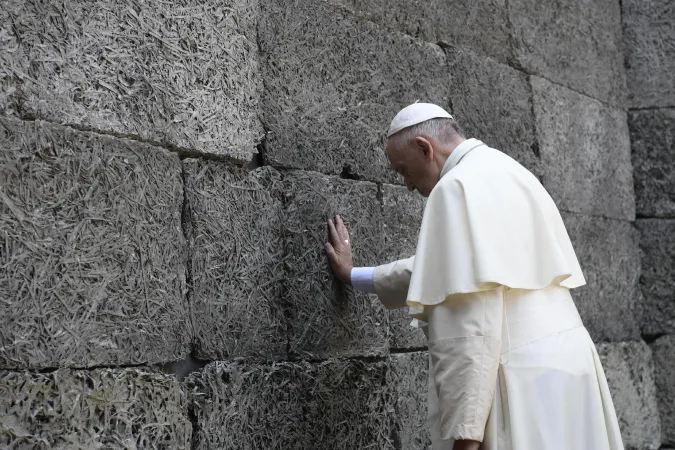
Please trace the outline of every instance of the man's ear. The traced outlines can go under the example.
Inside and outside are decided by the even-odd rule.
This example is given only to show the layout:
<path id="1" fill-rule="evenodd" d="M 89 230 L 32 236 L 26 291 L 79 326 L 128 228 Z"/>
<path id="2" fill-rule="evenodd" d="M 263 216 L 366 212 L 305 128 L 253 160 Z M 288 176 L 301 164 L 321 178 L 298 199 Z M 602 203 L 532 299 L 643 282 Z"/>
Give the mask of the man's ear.
<path id="1" fill-rule="evenodd" d="M 432 161 L 434 157 L 434 152 L 433 147 L 430 141 L 423 137 L 419 136 L 414 138 L 415 147 L 422 153 L 425 160 Z"/>

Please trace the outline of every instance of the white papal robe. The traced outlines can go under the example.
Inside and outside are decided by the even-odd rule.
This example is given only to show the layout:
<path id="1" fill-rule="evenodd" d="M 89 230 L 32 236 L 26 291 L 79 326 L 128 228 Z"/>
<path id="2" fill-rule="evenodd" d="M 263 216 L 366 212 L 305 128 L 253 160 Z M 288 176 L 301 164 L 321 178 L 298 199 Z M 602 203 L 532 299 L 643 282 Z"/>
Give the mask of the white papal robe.
<path id="1" fill-rule="evenodd" d="M 482 450 L 623 450 L 618 423 L 605 377 L 596 349 L 583 325 L 569 291 L 585 282 L 557 208 L 537 179 L 511 158 L 472 138 L 456 148 L 443 169 L 442 177 L 427 201 L 416 256 L 371 269 L 373 290 L 388 309 L 410 306 L 411 314 L 423 324 L 430 355 L 429 386 L 429 419 L 434 450 L 451 450 L 455 439 L 482 440 Z"/>

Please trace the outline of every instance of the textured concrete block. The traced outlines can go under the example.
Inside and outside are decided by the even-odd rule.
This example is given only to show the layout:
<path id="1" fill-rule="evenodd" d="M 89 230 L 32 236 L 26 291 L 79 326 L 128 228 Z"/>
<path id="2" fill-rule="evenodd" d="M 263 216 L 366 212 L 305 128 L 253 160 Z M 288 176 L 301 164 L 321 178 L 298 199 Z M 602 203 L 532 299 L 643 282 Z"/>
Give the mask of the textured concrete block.
<path id="1" fill-rule="evenodd" d="M 282 283 L 285 273 L 283 261 L 281 174 L 267 167 L 248 173 L 243 169 L 233 168 L 224 163 L 211 161 L 185 160 L 184 164 L 186 175 L 186 196 L 189 207 L 189 227 L 192 285 L 191 305 L 195 334 L 196 353 L 199 358 L 210 360 L 241 356 L 259 358 L 285 357 L 287 340 L 282 298 Z"/>
<path id="2" fill-rule="evenodd" d="M 537 175 L 540 175 L 538 147 L 535 132 L 535 124 L 532 105 L 532 89 L 527 75 L 487 58 L 477 56 L 467 51 L 456 49 L 446 49 L 450 79 L 450 95 L 452 102 L 452 111 L 464 132 L 466 137 L 474 137 L 508 154 Z"/>
<path id="3" fill-rule="evenodd" d="M 440 41 L 453 46 L 467 48 L 479 54 L 490 56 L 504 62 L 508 62 L 511 50 L 506 5 L 505 0 L 483 0 L 479 1 L 463 0 L 449 2 L 441 0 L 410 1 L 406 0 L 329 0 L 329 2 L 343 6 L 358 16 L 393 30 L 399 31 L 426 41 L 435 43 Z"/>
<path id="4" fill-rule="evenodd" d="M 265 82 L 263 101 L 263 120 L 268 130 L 265 157 L 273 165 L 313 170 L 333 174 L 346 173 L 363 179 L 394 182 L 398 179 L 390 168 L 384 152 L 386 132 L 393 117 L 400 109 L 418 100 L 448 106 L 448 81 L 444 55 L 440 47 L 419 42 L 400 34 L 385 31 L 370 22 L 358 20 L 353 16 L 322 2 L 314 0 L 263 0 L 259 29 L 262 71 Z"/>
<path id="5" fill-rule="evenodd" d="M 192 448 L 202 450 L 218 449 L 229 450 L 255 450 L 264 448 L 301 449 L 306 425 L 303 419 L 302 402 L 299 396 L 303 394 L 300 378 L 308 364 L 277 363 L 270 365 L 246 365 L 241 363 L 223 362 L 216 362 L 206 366 L 203 371 L 192 375 L 185 381 L 191 392 L 192 411 L 197 425 Z"/>
<path id="6" fill-rule="evenodd" d="M 257 1 L 231 0 L 194 2 L 183 0 L 168 3 L 156 0 L 135 3 L 132 8 L 125 2 L 75 0 L 63 3 L 34 0 L 7 0 L 0 13 L 0 112 L 28 118 L 43 118 L 51 121 L 122 134 L 181 148 L 249 160 L 262 134 L 262 128 L 258 120 L 258 102 L 262 86 L 258 67 L 256 37 Z"/>
<path id="7" fill-rule="evenodd" d="M 390 369 L 387 376 L 387 384 L 395 390 L 396 394 L 395 425 L 398 435 L 398 448 L 409 450 L 427 450 L 431 448 L 429 423 L 428 418 L 428 391 L 429 381 L 428 377 L 429 355 L 425 352 L 393 354 L 389 360 Z"/>
<path id="8" fill-rule="evenodd" d="M 675 361 L 675 336 L 671 335 L 657 339 L 651 346 L 653 355 L 655 370 L 656 394 L 658 407 L 660 415 L 662 432 L 661 440 L 662 444 L 666 445 L 675 446 L 675 374 L 673 371 L 673 361 Z"/>
<path id="9" fill-rule="evenodd" d="M 613 341 L 639 339 L 641 310 L 638 280 L 640 272 L 639 235 L 631 223 L 592 216 L 563 213 L 563 218 L 587 282 L 584 286 L 571 291 L 585 325 L 595 342 L 608 340 Z"/>
<path id="10" fill-rule="evenodd" d="M 516 63 L 529 73 L 537 74 L 597 99 L 622 107 L 625 102 L 626 83 L 623 62 L 620 1 L 614 0 L 563 0 L 555 2 L 543 2 L 535 0 L 516 0 L 508 2 L 508 14 L 512 32 L 512 43 Z"/>
<path id="11" fill-rule="evenodd" d="M 194 411 L 198 425 L 195 449 L 222 449 L 255 450 L 265 448 L 301 449 L 320 448 L 363 448 L 394 449 L 393 423 L 395 408 L 395 400 L 391 389 L 387 384 L 387 364 L 383 362 L 365 363 L 360 361 L 331 360 L 321 363 L 276 363 L 268 365 L 250 365 L 218 362 L 208 365 L 202 373 L 192 377 Z"/>
<path id="12" fill-rule="evenodd" d="M 660 446 L 660 438 L 661 428 L 657 409 L 652 356 L 652 352 L 643 341 L 637 342 L 624 342 L 598 345 L 598 350 L 608 383 L 617 415 L 624 445 L 627 450 L 657 450 Z"/>
<path id="13" fill-rule="evenodd" d="M 350 242 L 354 255 L 354 264 L 361 266 L 374 265 L 379 261 L 383 246 L 383 228 L 382 209 L 377 197 L 377 186 L 373 183 L 339 179 L 311 172 L 294 171 L 285 175 L 286 206 L 284 223 L 286 244 L 285 250 L 288 273 L 285 282 L 285 297 L 288 304 L 288 316 L 292 322 L 290 326 L 290 352 L 305 357 L 322 357 L 336 355 L 384 354 L 388 349 L 387 313 L 380 302 L 362 293 L 356 293 L 349 287 L 335 280 L 329 268 L 323 245 L 328 240 L 327 221 L 340 213 L 350 233 Z"/>
<path id="14" fill-rule="evenodd" d="M 544 184 L 560 209 L 568 211 L 634 221 L 635 207 L 630 148 L 630 139 L 625 112 L 605 105 L 598 101 L 537 77 L 531 77 L 534 93 L 534 103 L 542 162 Z"/>
<path id="15" fill-rule="evenodd" d="M 675 109 L 662 109 L 656 110 L 630 111 L 629 116 L 629 124 L 631 141 L 636 200 L 636 207 L 638 215 L 650 217 L 666 217 L 675 218 Z"/>
<path id="16" fill-rule="evenodd" d="M 187 353 L 190 332 L 185 297 L 185 244 L 181 227 L 181 211 L 183 200 L 180 162 L 177 156 L 148 145 L 82 132 L 59 126 L 3 118 L 0 123 L 0 258 L 3 267 L 0 282 L 1 311 L 0 316 L 0 368 L 79 367 L 99 365 L 152 363 L 180 359 Z"/>
<path id="17" fill-rule="evenodd" d="M 384 242 L 385 248 L 383 257 L 389 261 L 401 258 L 406 258 L 414 255 L 416 250 L 418 237 L 425 205 L 425 198 L 416 192 L 411 192 L 405 187 L 382 184 L 382 196 L 384 220 Z"/>
<path id="18" fill-rule="evenodd" d="M 405 187 L 383 184 L 382 189 L 382 196 L 384 220 L 384 255 L 379 265 L 403 258 L 407 258 L 415 254 L 417 243 L 425 202 L 424 198 L 416 192 L 409 192 Z M 410 326 L 411 318 L 408 313 L 408 307 L 403 309 L 388 311 L 389 317 L 389 326 L 391 338 L 390 343 L 391 348 L 421 348 L 426 347 L 426 340 L 421 330 Z"/>
<path id="19" fill-rule="evenodd" d="M 141 369 L 101 369 L 82 371 L 73 371 L 63 369 L 48 373 L 27 373 L 0 371 L 0 447 L 10 449 L 92 449 L 97 448 L 120 449 L 152 448 L 157 449 L 191 449 L 191 427 L 187 411 L 186 395 L 175 378 Z"/>
<path id="20" fill-rule="evenodd" d="M 675 81 L 673 75 L 675 71 L 675 23 L 672 19 L 675 15 L 675 7 L 671 0 L 622 0 L 622 9 L 624 50 L 625 56 L 629 106 L 634 107 L 667 106 L 675 106 Z"/>
<path id="21" fill-rule="evenodd" d="M 642 270 L 640 280 L 640 285 L 644 300 L 643 332 L 649 335 L 655 335 L 665 333 L 672 333 L 675 328 L 675 238 L 675 220 L 647 219 L 637 221 L 637 225 L 640 232 L 640 241 Z"/>

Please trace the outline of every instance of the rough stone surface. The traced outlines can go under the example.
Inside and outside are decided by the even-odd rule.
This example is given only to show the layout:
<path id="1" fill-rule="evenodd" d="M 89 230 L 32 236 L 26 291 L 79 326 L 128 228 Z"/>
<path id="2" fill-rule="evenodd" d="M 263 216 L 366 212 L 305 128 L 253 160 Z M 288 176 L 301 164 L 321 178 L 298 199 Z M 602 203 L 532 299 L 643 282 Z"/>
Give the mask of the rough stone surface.
<path id="1" fill-rule="evenodd" d="M 452 112 L 467 137 L 473 137 L 481 140 L 487 144 L 508 154 L 535 174 L 540 175 L 539 159 L 532 103 L 532 89 L 527 75 L 487 58 L 477 56 L 468 51 L 448 48 L 446 52 L 450 77 L 450 96 L 452 103 Z"/>
<path id="2" fill-rule="evenodd" d="M 631 139 L 637 214 L 644 217 L 666 217 L 675 218 L 675 109 L 661 109 L 657 110 L 630 111 L 629 116 L 629 125 Z"/>
<path id="3" fill-rule="evenodd" d="M 444 54 L 440 48 L 397 33 L 389 32 L 320 1 L 310 0 L 263 0 L 259 29 L 262 58 L 262 71 L 265 82 L 263 101 L 263 120 L 268 131 L 264 157 L 272 165 L 313 170 L 333 174 L 343 173 L 369 180 L 396 182 L 396 175 L 389 167 L 384 150 L 386 132 L 393 117 L 402 108 L 418 100 L 448 106 L 448 80 Z"/>
<path id="4" fill-rule="evenodd" d="M 394 449 L 395 391 L 387 385 L 387 365 L 384 361 L 371 363 L 343 360 L 329 360 L 321 363 L 311 364 L 306 362 L 259 365 L 219 362 L 208 365 L 203 372 L 190 379 L 198 429 L 195 449 L 254 450 L 265 448 L 301 449 L 318 448 L 363 448 Z"/>
<path id="5" fill-rule="evenodd" d="M 541 153 L 544 184 L 561 210 L 628 220 L 635 220 L 635 206 L 629 135 L 626 112 L 605 105 L 598 101 L 537 77 L 531 77 L 534 94 L 535 113 Z"/>
<path id="6" fill-rule="evenodd" d="M 640 232 L 640 241 L 642 268 L 640 285 L 644 300 L 643 332 L 649 335 L 656 335 L 664 333 L 672 333 L 675 328 L 675 238 L 675 220 L 649 219 L 637 220 L 637 225 Z"/>
<path id="7" fill-rule="evenodd" d="M 623 35 L 629 105 L 632 107 L 675 106 L 675 54 L 675 6 L 671 0 L 622 0 Z"/>
<path id="8" fill-rule="evenodd" d="M 392 354 L 389 361 L 390 369 L 388 373 L 387 384 L 395 389 L 396 395 L 395 424 L 401 449 L 410 450 L 429 450 L 431 447 L 428 417 L 428 389 L 429 381 L 428 377 L 429 355 L 425 352 Z"/>
<path id="9" fill-rule="evenodd" d="M 405 187 L 383 184 L 382 189 L 382 196 L 384 219 L 384 255 L 379 264 L 384 264 L 398 259 L 407 258 L 415 254 L 418 236 L 425 203 L 424 198 L 416 192 L 409 192 Z M 421 330 L 410 326 L 411 318 L 408 313 L 408 308 L 389 311 L 389 327 L 391 336 L 390 347 L 397 349 L 426 347 L 426 340 Z"/>
<path id="10" fill-rule="evenodd" d="M 615 341 L 640 339 L 640 319 L 641 313 L 638 280 L 640 272 L 639 234 L 630 222 L 621 221 L 592 216 L 563 213 L 564 221 L 587 282 L 584 286 L 571 291 L 586 327 L 595 341 Z"/>
<path id="11" fill-rule="evenodd" d="M 382 209 L 377 197 L 377 185 L 370 183 L 336 178 L 311 172 L 293 171 L 285 175 L 286 208 L 285 213 L 285 251 L 288 274 L 285 281 L 285 298 L 288 304 L 288 315 L 290 322 L 290 351 L 294 356 L 311 357 L 341 356 L 386 353 L 388 345 L 388 324 L 386 311 L 379 301 L 356 291 L 334 279 L 328 265 L 323 244 L 328 241 L 327 221 L 340 213 L 350 234 L 350 243 L 354 256 L 354 265 L 371 266 L 378 263 L 383 246 L 383 226 Z"/>
<path id="12" fill-rule="evenodd" d="M 177 156 L 148 145 L 81 132 L 57 125 L 0 118 L 0 230 L 0 368 L 76 367 L 149 363 L 181 359 L 187 353 L 190 334 L 185 297 L 185 244 L 181 228 L 181 210 L 183 199 L 180 162 Z"/>
<path id="13" fill-rule="evenodd" d="M 102 448 L 123 450 L 141 448 L 190 450 L 191 428 L 187 410 L 186 395 L 175 378 L 141 369 L 102 369 L 79 371 L 62 369 L 48 373 L 29 373 L 0 371 L 0 447 L 8 449 L 87 449 Z"/>
<path id="14" fill-rule="evenodd" d="M 256 27 L 258 7 L 256 0 L 208 0 L 198 3 L 187 0 L 168 2 L 153 0 L 131 4 L 104 0 L 89 1 L 47 2 L 40 0 L 5 0 L 0 11 L 0 112 L 27 118 L 35 117 L 66 124 L 134 136 L 168 145 L 201 152 L 228 156 L 249 161 L 263 132 L 258 117 L 258 103 L 262 86 L 257 60 Z"/>
<path id="15" fill-rule="evenodd" d="M 660 414 L 662 431 L 661 440 L 662 444 L 666 445 L 675 446 L 675 375 L 673 371 L 673 361 L 675 361 L 675 336 L 671 335 L 657 339 L 651 346 L 653 353 L 658 408 Z"/>
<path id="16" fill-rule="evenodd" d="M 660 446 L 660 437 L 661 429 L 656 400 L 657 395 L 654 382 L 654 368 L 651 349 L 643 341 L 637 342 L 624 342 L 598 345 L 598 350 L 608 383 L 617 415 L 624 445 L 627 450 L 657 450 Z"/>
<path id="17" fill-rule="evenodd" d="M 186 175 L 186 196 L 189 207 L 188 234 L 190 241 L 192 292 L 190 301 L 195 332 L 194 343 L 197 356 L 209 360 L 242 356 L 250 358 L 282 358 L 286 356 L 286 329 L 282 302 L 282 281 L 285 274 L 283 260 L 281 173 L 266 167 L 250 172 L 213 161 L 185 160 L 184 164 Z"/>
<path id="18" fill-rule="evenodd" d="M 620 1 L 614 0 L 562 0 L 554 2 L 543 2 L 535 0 L 514 0 L 508 2 L 508 14 L 513 37 L 512 43 L 516 63 L 530 73 L 537 74 L 595 98 L 622 107 L 625 103 L 626 84 L 623 63 Z"/>
<path id="19" fill-rule="evenodd" d="M 454 46 L 470 49 L 476 53 L 493 57 L 503 62 L 509 62 L 511 49 L 506 6 L 505 0 L 483 0 L 478 2 L 467 0 L 449 2 L 442 0 L 418 0 L 414 1 L 404 0 L 328 0 L 332 3 L 340 5 L 351 11 L 359 17 L 367 19 L 387 28 L 399 31 L 423 40 L 434 43 L 441 42 Z"/>

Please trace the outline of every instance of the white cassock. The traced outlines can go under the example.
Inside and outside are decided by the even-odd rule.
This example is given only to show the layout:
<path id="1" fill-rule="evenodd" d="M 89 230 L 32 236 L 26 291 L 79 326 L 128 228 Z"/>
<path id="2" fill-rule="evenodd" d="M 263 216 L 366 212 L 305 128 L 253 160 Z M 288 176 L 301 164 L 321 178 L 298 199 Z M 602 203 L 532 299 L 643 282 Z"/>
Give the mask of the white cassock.
<path id="1" fill-rule="evenodd" d="M 391 309 L 409 306 L 411 315 L 423 322 L 430 355 L 429 386 L 429 417 L 434 450 L 451 450 L 455 439 L 482 440 L 482 450 L 623 450 L 618 423 L 606 380 L 596 349 L 582 323 L 568 289 L 586 284 L 557 206 L 535 176 L 507 155 L 471 138 L 453 150 L 426 205 L 415 257 L 370 269 L 355 269 L 352 274 L 355 288 L 364 287 L 363 273 L 384 305 Z"/>

